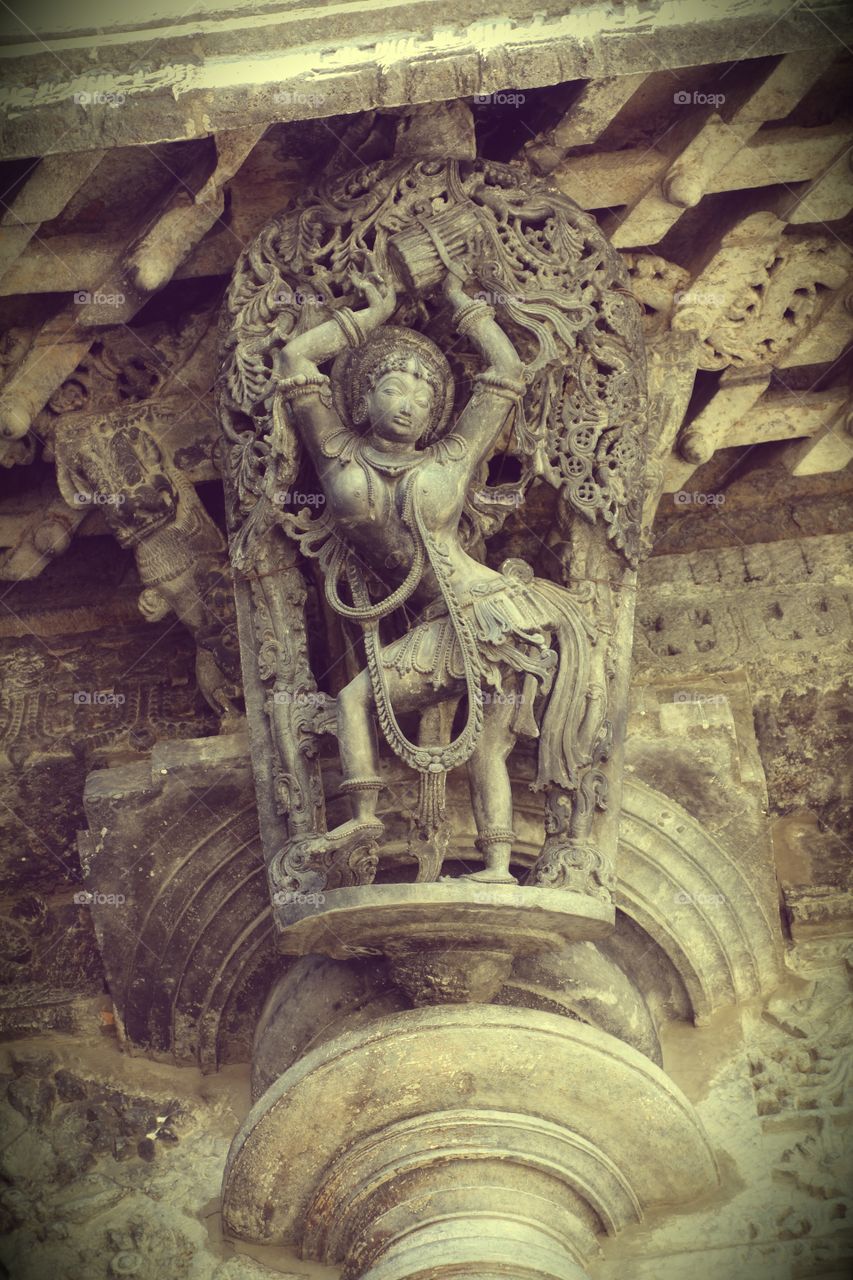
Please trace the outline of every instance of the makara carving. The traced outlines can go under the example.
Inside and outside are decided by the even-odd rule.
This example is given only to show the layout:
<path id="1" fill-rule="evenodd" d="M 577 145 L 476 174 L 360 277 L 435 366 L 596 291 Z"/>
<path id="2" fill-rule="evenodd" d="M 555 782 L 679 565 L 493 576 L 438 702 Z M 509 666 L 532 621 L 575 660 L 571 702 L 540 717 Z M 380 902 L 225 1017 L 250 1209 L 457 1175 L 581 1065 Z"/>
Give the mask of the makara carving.
<path id="1" fill-rule="evenodd" d="M 96 507 L 103 512 L 108 527 L 123 547 L 133 548 L 143 589 L 139 597 L 139 609 L 148 621 L 159 621 L 173 611 L 195 638 L 197 646 L 196 674 L 198 685 L 211 707 L 222 717 L 223 730 L 239 723 L 240 679 L 230 574 L 222 535 L 205 510 L 192 484 L 169 464 L 154 437 L 141 426 L 115 426 L 106 418 L 56 431 L 57 480 L 65 500 L 77 511 Z"/>
<path id="2" fill-rule="evenodd" d="M 640 554 L 645 382 L 639 308 L 625 285 L 624 268 L 592 220 L 563 196 L 499 163 L 427 160 L 386 162 L 329 179 L 262 232 L 238 265 L 227 299 L 220 400 L 232 510 L 232 561 L 250 583 L 255 642 L 270 722 L 279 810 L 287 815 L 287 834 L 270 865 L 272 885 L 288 892 L 371 882 L 378 868 L 383 830 L 377 811 L 388 749 L 420 778 L 412 848 L 421 880 L 438 876 L 449 840 L 443 785 L 449 770 L 466 765 L 483 866 L 471 878 L 512 883 L 512 797 L 507 761 L 517 741 L 536 743 L 535 788 L 547 793 L 547 840 L 528 882 L 608 895 L 609 871 L 595 851 L 594 817 L 606 804 L 613 665 L 611 647 L 617 588 Z M 348 797 L 352 812 L 327 830 L 319 752 L 322 733 L 338 733 L 341 779 L 336 793 Z M 547 488 L 557 493 L 549 514 L 527 515 Z"/>

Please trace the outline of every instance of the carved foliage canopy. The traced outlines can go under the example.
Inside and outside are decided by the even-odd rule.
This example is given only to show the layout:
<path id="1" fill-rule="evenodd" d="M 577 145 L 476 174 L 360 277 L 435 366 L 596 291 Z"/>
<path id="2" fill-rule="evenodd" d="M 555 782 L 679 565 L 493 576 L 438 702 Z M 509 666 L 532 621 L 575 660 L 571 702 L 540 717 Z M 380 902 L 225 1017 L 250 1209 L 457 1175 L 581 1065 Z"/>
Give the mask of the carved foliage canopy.
<path id="1" fill-rule="evenodd" d="M 450 246 L 470 271 L 468 291 L 489 301 L 528 366 L 529 380 L 520 432 L 521 476 L 515 483 L 472 493 L 471 513 L 485 534 L 496 530 L 537 473 L 559 489 L 565 513 L 603 519 L 610 539 L 632 562 L 637 558 L 644 457 L 645 376 L 639 308 L 629 292 L 622 263 L 593 220 L 565 196 L 507 166 L 483 160 L 388 161 L 330 178 L 305 194 L 298 206 L 268 224 L 240 259 L 226 300 L 220 399 L 228 446 L 227 461 L 238 507 L 235 524 L 254 512 L 250 525 L 258 532 L 272 520 L 263 498 L 270 498 L 272 453 L 278 458 L 275 486 L 292 483 L 299 465 L 295 437 L 272 439 L 272 352 L 295 333 L 321 322 L 340 306 L 360 304 L 349 273 L 362 270 L 369 254 L 382 273 L 394 273 L 402 300 L 393 320 L 428 333 L 450 356 L 460 399 L 476 370 L 473 353 L 458 349 L 441 296 L 423 289 L 402 268 L 394 246 L 423 219 L 446 218 Z M 474 236 L 459 231 L 452 215 L 463 207 L 478 230 Z"/>

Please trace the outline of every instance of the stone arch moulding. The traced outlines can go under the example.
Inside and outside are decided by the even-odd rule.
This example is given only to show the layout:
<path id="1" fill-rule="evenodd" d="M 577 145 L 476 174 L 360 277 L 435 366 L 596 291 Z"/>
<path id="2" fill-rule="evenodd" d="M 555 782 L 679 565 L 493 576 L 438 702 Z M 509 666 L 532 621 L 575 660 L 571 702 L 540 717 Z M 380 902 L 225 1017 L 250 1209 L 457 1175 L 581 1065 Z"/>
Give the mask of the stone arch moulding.
<path id="1" fill-rule="evenodd" d="M 619 840 L 618 883 L 614 896 L 616 904 L 667 955 L 684 983 L 697 1024 L 706 1020 L 717 1010 L 774 989 L 781 966 L 781 936 L 778 921 L 762 894 L 724 844 L 686 810 L 659 791 L 634 778 L 625 778 Z"/>
<path id="2" fill-rule="evenodd" d="M 213 1070 L 224 1061 L 250 1055 L 251 1037 L 265 997 L 290 961 L 277 955 L 255 817 L 252 784 L 241 734 L 218 739 L 166 744 L 156 748 L 150 764 L 102 771 L 90 776 L 85 799 L 90 829 L 82 841 L 90 910 L 93 914 L 122 1033 L 130 1047 Z M 616 905 L 668 958 L 684 984 L 695 1020 L 702 1021 L 718 1009 L 774 988 L 779 970 L 781 936 L 770 908 L 722 841 L 662 793 L 629 776 L 625 784 Z M 105 899 L 112 894 L 127 898 L 121 910 Z M 149 833 L 147 849 L 139 848 L 139 829 Z M 222 1040 L 226 1026 L 232 1048 L 225 1055 Z"/>
<path id="3" fill-rule="evenodd" d="M 87 781 L 85 804 L 91 830 L 80 839 L 86 887 L 80 899 L 89 899 L 121 1035 L 129 1048 L 213 1072 L 228 1062 L 248 1060 L 255 1026 L 268 988 L 288 962 L 277 954 L 243 735 L 230 735 L 211 740 L 165 743 L 155 748 L 150 763 L 92 773 Z"/>

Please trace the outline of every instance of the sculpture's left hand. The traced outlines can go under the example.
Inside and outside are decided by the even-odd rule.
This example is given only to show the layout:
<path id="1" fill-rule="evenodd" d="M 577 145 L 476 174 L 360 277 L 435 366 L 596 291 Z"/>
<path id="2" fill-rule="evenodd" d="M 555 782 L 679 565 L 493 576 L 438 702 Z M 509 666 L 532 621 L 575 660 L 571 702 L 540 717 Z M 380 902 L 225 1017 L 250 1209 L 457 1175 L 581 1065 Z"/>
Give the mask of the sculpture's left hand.
<path id="1" fill-rule="evenodd" d="M 350 281 L 363 295 L 368 305 L 367 310 L 377 325 L 385 322 L 394 311 L 396 304 L 396 293 L 392 279 L 382 276 L 378 271 L 371 269 L 367 274 L 362 275 L 354 271 L 350 273 Z"/>

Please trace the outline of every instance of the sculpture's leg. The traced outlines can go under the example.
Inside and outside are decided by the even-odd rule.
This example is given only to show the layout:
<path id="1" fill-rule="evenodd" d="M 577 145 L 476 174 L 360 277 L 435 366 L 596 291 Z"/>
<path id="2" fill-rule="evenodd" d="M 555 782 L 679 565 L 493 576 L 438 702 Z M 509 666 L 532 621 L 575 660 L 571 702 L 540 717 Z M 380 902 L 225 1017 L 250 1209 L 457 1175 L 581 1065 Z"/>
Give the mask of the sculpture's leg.
<path id="1" fill-rule="evenodd" d="M 512 791 L 506 762 L 516 740 L 511 728 L 516 701 L 513 683 L 506 681 L 504 694 L 484 694 L 487 700 L 484 711 L 484 728 L 479 742 L 468 764 L 469 785 L 474 816 L 478 832 L 477 847 L 483 855 L 485 865 L 482 871 L 471 873 L 468 878 L 503 883 L 516 883 L 508 868 L 512 853 Z"/>
<path id="2" fill-rule="evenodd" d="M 353 819 L 360 822 L 374 820 L 381 786 L 378 748 L 374 721 L 372 692 L 367 671 L 362 671 L 342 690 L 337 699 L 337 723 L 342 779 L 341 789 L 350 795 Z"/>
<path id="3" fill-rule="evenodd" d="M 339 791 L 350 796 L 352 817 L 330 831 L 287 844 L 271 865 L 271 882 L 284 892 L 302 892 L 306 874 L 315 875 L 319 872 L 325 883 L 332 877 L 331 887 L 337 887 L 343 876 L 343 883 L 368 883 L 376 871 L 376 848 L 384 830 L 383 822 L 376 815 L 379 794 L 383 784 L 379 769 L 380 762 L 374 719 L 374 700 L 369 674 L 365 669 L 342 690 L 337 699 L 337 725 L 342 778 Z M 389 669 L 386 681 L 392 705 L 400 712 L 431 707 L 462 687 L 461 682 L 450 677 L 434 686 L 430 676 L 419 672 L 412 672 L 402 676 Z"/>
<path id="4" fill-rule="evenodd" d="M 342 778 L 341 790 L 350 794 L 354 821 L 374 821 L 381 784 L 378 747 L 374 719 L 375 709 L 369 675 L 364 669 L 342 690 L 337 699 L 337 722 Z M 391 704 L 398 713 L 425 710 L 462 691 L 464 683 L 449 676 L 435 683 L 432 675 L 411 671 L 402 676 L 392 668 L 386 667 L 386 684 Z"/>

